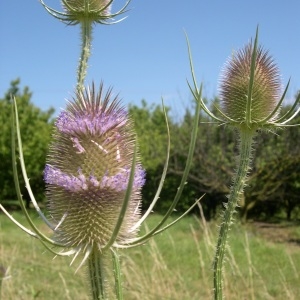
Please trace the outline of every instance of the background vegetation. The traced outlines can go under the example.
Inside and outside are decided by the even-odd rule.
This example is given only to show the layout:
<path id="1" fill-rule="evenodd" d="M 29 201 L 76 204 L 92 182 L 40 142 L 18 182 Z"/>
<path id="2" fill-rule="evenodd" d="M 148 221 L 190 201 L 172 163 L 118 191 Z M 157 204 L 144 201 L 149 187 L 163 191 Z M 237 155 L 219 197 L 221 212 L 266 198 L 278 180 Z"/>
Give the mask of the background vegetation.
<path id="1" fill-rule="evenodd" d="M 249 183 L 239 210 L 242 221 L 249 221 L 245 224 L 237 223 L 231 231 L 231 247 L 228 251 L 225 284 L 225 296 L 229 299 L 297 299 L 299 294 L 300 264 L 299 246 L 300 242 L 299 220 L 300 216 L 300 130 L 296 127 L 268 134 L 262 133 L 257 138 L 255 158 L 249 178 Z M 215 126 L 206 116 L 202 116 L 193 164 L 186 187 L 177 208 L 179 213 L 189 207 L 195 199 L 206 193 L 201 202 L 202 206 L 170 230 L 152 239 L 147 245 L 122 252 L 125 299 L 133 300 L 138 299 L 152 300 L 161 299 L 208 299 L 212 297 L 212 280 L 211 267 L 217 230 L 217 218 L 228 193 L 236 155 L 235 132 L 230 128 Z M 85 269 L 80 270 L 78 274 L 74 274 L 75 266 L 70 268 L 67 260 L 59 257 L 52 261 L 51 257 L 35 239 L 26 237 L 7 217 L 0 213 L 0 282 L 2 299 L 78 299 L 83 300 L 88 299 L 86 292 Z M 38 201 L 44 206 L 44 185 L 42 176 L 53 125 L 53 108 L 43 112 L 31 102 L 32 93 L 28 87 L 20 90 L 20 81 L 15 79 L 0 102 L 0 202 L 10 209 L 18 220 L 26 224 L 24 217 L 18 212 L 11 168 L 11 134 L 10 130 L 11 94 L 17 98 L 26 165 L 32 187 Z M 147 182 L 143 190 L 143 208 L 146 209 L 156 191 L 166 157 L 167 137 L 164 115 L 161 106 L 149 105 L 143 100 L 140 106 L 130 106 L 129 111 L 135 121 L 143 164 L 147 171 Z M 187 154 L 194 112 L 186 110 L 180 123 L 170 116 L 171 142 L 172 148 L 168 174 L 158 206 L 142 231 L 157 223 L 159 216 L 169 205 L 178 187 Z M 20 178 L 22 192 L 28 207 L 29 202 L 21 175 Z M 207 99 L 207 103 L 210 107 L 218 103 L 217 99 Z M 37 219 L 38 226 L 49 234 L 41 221 Z M 260 224 L 260 220 L 269 221 Z M 199 211 L 203 213 L 199 219 Z"/>
<path id="2" fill-rule="evenodd" d="M 269 134 L 261 133 L 257 138 L 255 159 L 241 206 L 240 213 L 243 220 L 252 219 L 271 219 L 277 216 L 283 216 L 288 220 L 300 218 L 300 132 L 299 127 L 292 127 Z M 0 101 L 0 126 L 1 130 L 0 141 L 0 202 L 8 206 L 13 206 L 15 202 L 14 184 L 12 179 L 10 118 L 11 112 L 11 95 L 16 97 L 19 109 L 21 132 L 23 140 L 24 155 L 28 173 L 33 190 L 38 200 L 44 202 L 44 184 L 42 178 L 48 144 L 51 137 L 54 109 L 43 111 L 34 105 L 31 101 L 32 93 L 27 86 L 21 91 L 19 87 L 20 80 L 14 80 L 7 92 Z M 230 181 L 235 165 L 236 148 L 235 139 L 235 132 L 230 128 L 215 126 L 208 117 L 203 115 L 201 121 L 194 160 L 185 191 L 177 207 L 177 211 L 181 212 L 188 208 L 197 198 L 206 193 L 201 203 L 206 219 L 210 220 L 216 217 L 229 191 Z M 153 197 L 159 182 L 166 155 L 167 137 L 165 119 L 161 106 L 149 105 L 144 99 L 139 106 L 130 106 L 129 111 L 134 120 L 139 141 L 142 161 L 147 173 L 147 180 L 143 192 L 143 208 L 146 209 Z M 168 207 L 176 191 L 179 184 L 187 155 L 193 117 L 193 112 L 187 109 L 184 114 L 182 119 L 179 123 L 173 118 L 169 118 L 171 133 L 171 156 L 167 178 L 158 204 L 154 211 L 161 213 Z M 20 179 L 24 199 L 29 203 L 21 175 Z M 207 99 L 207 105 L 214 107 L 219 101 L 215 99 Z"/>
<path id="3" fill-rule="evenodd" d="M 212 299 L 212 278 L 211 269 L 217 230 L 217 222 L 212 221 L 208 223 L 198 217 L 188 216 L 164 233 L 152 239 L 144 246 L 121 251 L 124 289 L 124 300 L 177 300 L 186 299 L 190 300 L 207 299 Z M 225 274 L 225 292 L 226 299 L 237 300 L 243 299 L 256 300 L 278 300 L 287 299 L 294 300 L 299 299 L 300 288 L 299 284 L 300 276 L 300 254 L 299 250 L 300 232 L 299 224 L 289 222 L 277 224 L 271 223 L 248 223 L 247 225 L 235 224 L 231 232 L 231 246 L 227 254 Z M 73 274 L 82 257 L 78 257 L 73 266 L 69 266 L 72 257 L 68 258 L 57 257 L 53 260 L 53 255 L 44 249 L 42 245 L 36 240 L 27 236 L 2 214 L 0 218 L 0 282 L 1 280 L 1 269 L 5 271 L 2 286 L 2 299 L 9 300 L 34 300 L 70 299 L 89 300 L 86 290 L 85 268 L 80 269 L 78 273 Z M 152 215 L 147 221 L 147 227 L 155 226 L 160 216 Z M 26 225 L 25 217 L 16 211 L 13 216 Z M 36 219 L 37 225 L 47 233 L 46 228 L 40 219 Z M 270 227 L 267 232 L 263 230 L 266 225 Z"/>

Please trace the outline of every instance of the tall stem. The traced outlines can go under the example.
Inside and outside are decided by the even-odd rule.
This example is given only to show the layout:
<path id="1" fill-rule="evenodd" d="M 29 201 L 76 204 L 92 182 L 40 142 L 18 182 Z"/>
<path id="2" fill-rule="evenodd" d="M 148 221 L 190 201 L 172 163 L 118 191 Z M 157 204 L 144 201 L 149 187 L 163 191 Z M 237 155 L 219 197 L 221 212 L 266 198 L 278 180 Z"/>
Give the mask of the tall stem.
<path id="1" fill-rule="evenodd" d="M 108 294 L 107 287 L 106 268 L 107 253 L 102 253 L 97 249 L 93 249 L 92 252 L 89 257 L 88 262 L 88 278 L 90 282 L 91 291 L 92 299 L 95 300 L 108 300 L 109 295 Z"/>
<path id="2" fill-rule="evenodd" d="M 92 250 L 92 251 L 88 259 L 88 279 L 90 283 L 91 293 L 93 300 L 103 300 L 114 299 L 123 300 L 122 283 L 121 278 L 120 263 L 120 259 L 117 251 L 111 248 L 105 251 L 101 252 L 96 248 Z M 114 289 L 113 286 L 113 280 L 114 282 Z"/>
<path id="3" fill-rule="evenodd" d="M 89 21 L 84 20 L 80 23 L 81 25 L 81 35 L 82 45 L 80 58 L 78 67 L 77 80 L 77 91 L 80 92 L 84 90 L 84 82 L 87 71 L 88 64 L 88 60 L 91 54 L 92 31 L 92 23 Z"/>
<path id="4" fill-rule="evenodd" d="M 251 161 L 251 155 L 253 139 L 255 132 L 245 129 L 247 130 L 241 130 L 240 135 L 240 155 L 238 161 L 237 172 L 235 176 L 226 207 L 223 215 L 218 238 L 215 256 L 213 265 L 214 277 L 214 300 L 223 300 L 223 289 L 222 274 L 223 264 L 227 241 L 230 228 L 233 221 L 233 216 L 239 200 L 244 188 L 249 168 Z"/>

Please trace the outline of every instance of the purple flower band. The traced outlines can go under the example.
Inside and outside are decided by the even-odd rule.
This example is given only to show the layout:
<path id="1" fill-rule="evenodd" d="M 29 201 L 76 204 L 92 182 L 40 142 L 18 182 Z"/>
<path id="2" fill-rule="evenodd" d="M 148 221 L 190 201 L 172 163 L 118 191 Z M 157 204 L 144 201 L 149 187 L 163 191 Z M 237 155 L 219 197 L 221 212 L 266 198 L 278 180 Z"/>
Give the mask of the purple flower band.
<path id="1" fill-rule="evenodd" d="M 78 192 L 84 190 L 88 190 L 89 186 L 95 187 L 106 188 L 110 188 L 115 190 L 119 192 L 126 190 L 128 183 L 130 173 L 130 169 L 123 169 L 118 173 L 112 176 L 104 175 L 100 183 L 95 176 L 91 175 L 87 178 L 82 173 L 80 169 L 78 172 L 79 176 L 69 175 L 63 172 L 59 169 L 46 164 L 44 172 L 44 179 L 46 183 L 62 187 L 67 190 L 73 192 Z M 136 168 L 134 177 L 133 188 L 140 188 L 144 185 L 145 181 L 145 172 L 139 164 Z"/>
<path id="2" fill-rule="evenodd" d="M 60 132 L 66 133 L 72 135 L 78 133 L 88 134 L 94 135 L 98 133 L 102 134 L 108 131 L 110 128 L 124 126 L 127 121 L 127 112 L 124 110 L 119 110 L 121 111 L 111 112 L 108 114 L 104 112 L 94 113 L 96 114 L 92 115 L 88 112 L 75 115 L 67 111 L 61 112 L 57 119 L 55 124 L 57 128 Z"/>

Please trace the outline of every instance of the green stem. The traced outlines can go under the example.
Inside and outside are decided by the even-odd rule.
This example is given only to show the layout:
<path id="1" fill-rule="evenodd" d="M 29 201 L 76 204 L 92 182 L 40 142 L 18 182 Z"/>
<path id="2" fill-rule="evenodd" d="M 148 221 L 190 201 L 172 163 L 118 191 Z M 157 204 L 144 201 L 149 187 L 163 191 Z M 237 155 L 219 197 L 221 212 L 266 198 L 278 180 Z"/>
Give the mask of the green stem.
<path id="1" fill-rule="evenodd" d="M 92 31 L 92 23 L 89 21 L 85 20 L 81 22 L 81 33 L 82 47 L 81 52 L 78 69 L 77 80 L 77 91 L 80 92 L 84 90 L 84 82 L 87 71 L 88 64 L 88 60 L 91 54 Z"/>
<path id="2" fill-rule="evenodd" d="M 115 293 L 118 300 L 123 300 L 123 293 L 122 286 L 121 273 L 120 262 L 120 258 L 116 250 L 111 249 L 113 264 L 113 266 L 115 282 Z"/>
<path id="3" fill-rule="evenodd" d="M 213 265 L 214 277 L 214 300 L 223 300 L 223 293 L 222 273 L 224 257 L 227 243 L 229 229 L 233 221 L 233 216 L 239 200 L 244 188 L 246 180 L 252 157 L 251 156 L 253 138 L 256 133 L 248 129 L 247 129 L 245 130 L 241 130 L 240 135 L 240 154 L 238 162 L 237 172 L 235 176 L 226 207 L 222 218 L 214 261 Z"/>
<path id="4" fill-rule="evenodd" d="M 111 248 L 106 251 L 101 252 L 96 248 L 94 248 L 91 253 L 88 259 L 88 277 L 90 284 L 92 299 L 95 300 L 106 300 L 114 298 L 114 299 L 123 300 L 122 284 L 121 279 L 120 263 L 120 259 L 117 251 Z M 114 280 L 114 290 L 109 282 Z M 110 267 L 114 268 L 111 271 Z M 114 296 L 111 295 L 114 294 Z"/>
<path id="5" fill-rule="evenodd" d="M 92 299 L 95 300 L 105 300 L 109 299 L 106 280 L 107 280 L 106 271 L 106 267 L 107 253 L 101 253 L 98 249 L 94 248 L 91 253 L 88 260 L 88 274 L 90 283 Z"/>

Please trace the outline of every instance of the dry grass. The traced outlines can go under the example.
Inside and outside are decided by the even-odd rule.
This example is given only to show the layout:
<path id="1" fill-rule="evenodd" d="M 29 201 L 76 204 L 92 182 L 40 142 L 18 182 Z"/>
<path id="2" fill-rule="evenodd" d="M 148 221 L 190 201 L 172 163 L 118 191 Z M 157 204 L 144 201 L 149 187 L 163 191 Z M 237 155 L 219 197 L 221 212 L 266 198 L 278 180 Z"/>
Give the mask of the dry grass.
<path id="1" fill-rule="evenodd" d="M 153 239 L 144 246 L 121 252 L 123 269 L 125 299 L 129 300 L 206 299 L 212 299 L 212 262 L 217 230 L 217 226 L 214 222 L 208 224 L 202 219 L 194 217 L 188 217 L 171 229 Z M 292 299 L 297 299 L 300 292 L 300 248 L 298 243 L 285 241 L 275 242 L 269 239 L 265 232 L 256 224 L 244 226 L 238 225 L 232 229 L 230 240 L 231 246 L 228 250 L 227 255 L 224 282 L 226 299 Z M 61 299 L 73 299 L 84 300 L 88 299 L 87 287 L 85 281 L 84 268 L 74 275 L 75 267 L 69 267 L 70 259 L 60 258 L 55 259 L 35 240 L 26 236 L 18 229 L 4 216 L 0 214 L 0 265 L 7 269 L 2 285 L 2 300 Z M 286 231 L 286 235 L 290 241 L 298 241 L 300 236 L 300 229 L 296 226 L 282 226 Z M 153 215 L 148 222 L 149 227 L 157 222 L 159 216 Z M 272 227 L 270 236 L 276 236 Z M 18 219 L 23 220 L 21 216 L 17 214 Z"/>

